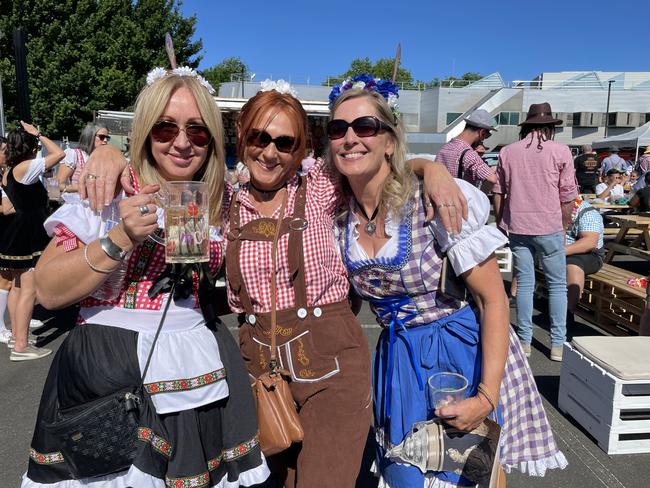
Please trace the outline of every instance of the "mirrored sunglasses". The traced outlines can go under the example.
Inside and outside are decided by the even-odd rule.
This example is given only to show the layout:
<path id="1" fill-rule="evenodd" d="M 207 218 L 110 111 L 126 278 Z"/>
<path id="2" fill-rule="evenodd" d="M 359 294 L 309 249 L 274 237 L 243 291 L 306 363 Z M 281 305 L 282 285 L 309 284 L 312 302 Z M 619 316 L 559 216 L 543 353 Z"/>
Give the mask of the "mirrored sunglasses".
<path id="1" fill-rule="evenodd" d="M 246 142 L 250 145 L 253 145 L 259 148 L 266 148 L 269 144 L 274 143 L 278 151 L 284 153 L 292 153 L 296 145 L 296 141 L 295 137 L 283 135 L 273 138 L 266 131 L 252 130 Z"/>
<path id="2" fill-rule="evenodd" d="M 183 128 L 179 127 L 176 123 L 168 121 L 159 121 L 151 128 L 151 134 L 154 140 L 158 142 L 165 143 L 169 142 L 175 139 L 181 131 L 184 131 L 186 136 L 190 143 L 198 147 L 205 147 L 211 142 L 212 136 L 209 130 L 206 126 L 195 124 L 188 125 Z"/>
<path id="3" fill-rule="evenodd" d="M 392 131 L 392 128 L 387 124 L 373 116 L 364 116 L 356 119 L 350 123 L 341 119 L 335 119 L 330 121 L 327 125 L 327 133 L 330 140 L 342 139 L 346 134 L 350 126 L 358 137 L 369 137 L 374 136 L 381 130 L 388 130 Z"/>

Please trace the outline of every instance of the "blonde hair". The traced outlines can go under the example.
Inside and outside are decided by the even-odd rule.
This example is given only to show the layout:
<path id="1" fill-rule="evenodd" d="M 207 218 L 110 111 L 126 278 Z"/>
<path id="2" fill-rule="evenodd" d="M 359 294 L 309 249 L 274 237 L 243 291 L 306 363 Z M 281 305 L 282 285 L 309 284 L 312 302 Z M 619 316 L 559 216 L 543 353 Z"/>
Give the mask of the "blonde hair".
<path id="1" fill-rule="evenodd" d="M 220 225 L 222 220 L 222 203 L 224 186 L 225 160 L 223 141 L 223 127 L 221 115 L 215 101 L 206 89 L 194 77 L 168 74 L 143 89 L 136 100 L 131 141 L 131 163 L 141 186 L 149 184 L 164 184 L 165 180 L 158 171 L 157 164 L 152 155 L 150 137 L 151 129 L 165 109 L 173 93 L 181 87 L 189 89 L 197 103 L 203 122 L 209 130 L 212 136 L 204 164 L 194 175 L 193 180 L 207 182 L 209 189 L 210 215 L 210 225 Z"/>
<path id="2" fill-rule="evenodd" d="M 380 203 L 384 211 L 389 209 L 397 216 L 414 194 L 415 188 L 415 178 L 411 166 L 406 163 L 406 146 L 403 126 L 399 118 L 394 115 L 383 96 L 379 93 L 358 89 L 350 89 L 342 93 L 333 104 L 330 114 L 331 121 L 338 107 L 347 100 L 364 97 L 370 100 L 375 108 L 377 117 L 392 129 L 386 133 L 392 138 L 395 148 L 392 157 L 388 158 L 390 172 L 384 183 Z M 346 195 L 351 195 L 352 193 L 346 178 L 343 178 L 343 190 Z M 328 146 L 327 155 L 328 164 L 334 167 L 330 148 Z"/>

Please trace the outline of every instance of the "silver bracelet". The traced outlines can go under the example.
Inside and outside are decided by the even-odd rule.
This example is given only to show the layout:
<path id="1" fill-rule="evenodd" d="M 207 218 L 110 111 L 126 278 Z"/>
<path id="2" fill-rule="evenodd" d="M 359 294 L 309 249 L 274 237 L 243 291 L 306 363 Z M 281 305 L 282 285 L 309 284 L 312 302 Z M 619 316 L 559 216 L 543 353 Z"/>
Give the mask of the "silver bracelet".
<path id="1" fill-rule="evenodd" d="M 89 259 L 87 252 L 90 245 L 86 245 L 84 248 L 84 258 L 86 263 L 91 269 L 92 270 L 98 273 L 105 274 L 109 274 L 113 272 L 115 270 L 107 270 L 99 268 L 92 264 Z"/>
<path id="2" fill-rule="evenodd" d="M 99 241 L 102 249 L 106 254 L 107 256 L 116 261 L 122 261 L 126 256 L 128 252 L 125 251 L 112 241 L 108 235 L 100 238 Z"/>

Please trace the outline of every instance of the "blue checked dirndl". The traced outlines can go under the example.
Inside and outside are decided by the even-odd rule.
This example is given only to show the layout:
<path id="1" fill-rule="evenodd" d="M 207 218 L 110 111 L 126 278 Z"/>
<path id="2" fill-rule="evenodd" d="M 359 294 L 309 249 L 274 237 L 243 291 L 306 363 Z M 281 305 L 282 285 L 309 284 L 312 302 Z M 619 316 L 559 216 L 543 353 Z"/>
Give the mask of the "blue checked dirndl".
<path id="1" fill-rule="evenodd" d="M 426 223 L 420 192 L 414 200 L 405 208 L 399 229 L 399 247 L 394 257 L 351 262 L 348 252 L 353 230 L 348 218 L 341 221 L 340 238 L 341 252 L 353 286 L 362 298 L 369 301 L 380 325 L 390 330 L 391 326 L 399 330 L 430 324 L 458 311 L 468 304 L 438 293 L 442 263 L 442 254 L 429 227 Z M 528 362 L 514 331 L 510 327 L 509 338 L 509 348 L 499 399 L 503 415 L 500 460 L 506 471 L 516 468 L 533 476 L 544 476 L 546 469 L 563 468 L 568 464 L 565 457 L 558 449 Z M 400 305 L 386 314 L 386 299 Z M 386 442 L 385 433 L 379 425 L 377 436 L 381 443 Z M 376 389 L 386 392 L 390 391 L 390 385 L 375 384 Z M 415 370 L 415 363 L 411 360 L 412 366 Z M 391 380 L 387 375 L 384 381 Z"/>

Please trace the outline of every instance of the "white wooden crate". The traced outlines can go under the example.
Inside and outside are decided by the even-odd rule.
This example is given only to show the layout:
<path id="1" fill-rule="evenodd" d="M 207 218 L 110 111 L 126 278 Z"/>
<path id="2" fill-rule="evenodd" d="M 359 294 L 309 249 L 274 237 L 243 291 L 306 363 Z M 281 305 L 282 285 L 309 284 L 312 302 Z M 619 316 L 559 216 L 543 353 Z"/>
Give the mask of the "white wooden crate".
<path id="1" fill-rule="evenodd" d="M 650 380 L 624 380 L 613 376 L 565 342 L 560 380 L 558 404 L 560 410 L 570 415 L 597 440 L 599 447 L 609 454 L 650 453 Z"/>

